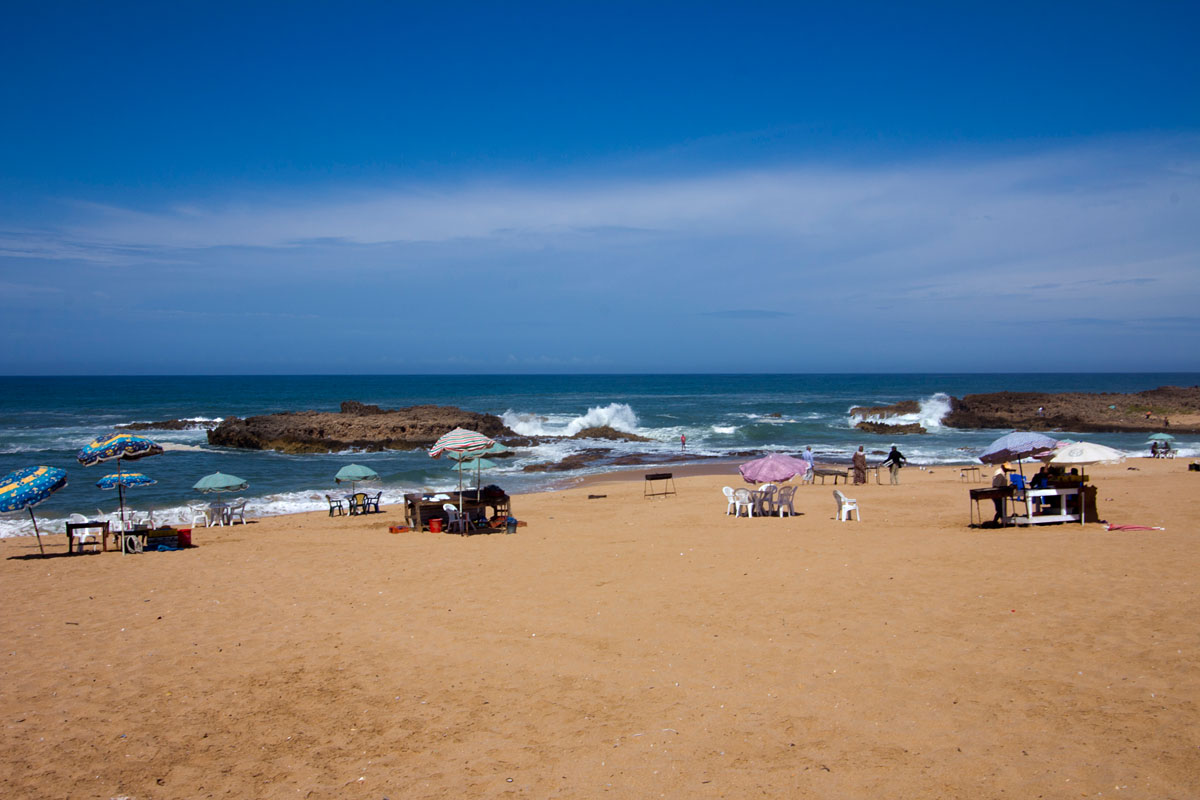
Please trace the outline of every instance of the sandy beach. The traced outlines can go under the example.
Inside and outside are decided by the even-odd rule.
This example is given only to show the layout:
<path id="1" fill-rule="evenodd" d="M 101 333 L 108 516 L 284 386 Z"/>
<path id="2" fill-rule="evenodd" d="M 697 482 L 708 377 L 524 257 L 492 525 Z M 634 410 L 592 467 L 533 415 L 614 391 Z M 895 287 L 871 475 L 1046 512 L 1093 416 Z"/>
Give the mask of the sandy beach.
<path id="1" fill-rule="evenodd" d="M 1199 475 L 1182 460 L 1137 460 L 1090 468 L 1103 520 L 1162 527 L 1162 531 L 1110 532 L 1097 523 L 985 530 L 968 528 L 968 488 L 954 467 L 902 470 L 902 485 L 841 486 L 862 505 L 862 522 L 835 522 L 831 484 L 800 487 L 791 519 L 736 519 L 726 516 L 722 485 L 741 485 L 735 473 L 678 476 L 676 496 L 644 500 L 641 474 L 513 499 L 513 513 L 528 524 L 513 535 L 389 534 L 403 510 L 347 519 L 318 513 L 262 519 L 245 526 L 195 531 L 196 547 L 182 552 L 39 557 L 32 538 L 0 541 L 0 578 L 4 602 L 0 794 L 7 798 L 458 798 L 462 797 L 1189 798 L 1200 792 Z M 55 535 L 46 549 L 65 554 L 65 536 Z"/>

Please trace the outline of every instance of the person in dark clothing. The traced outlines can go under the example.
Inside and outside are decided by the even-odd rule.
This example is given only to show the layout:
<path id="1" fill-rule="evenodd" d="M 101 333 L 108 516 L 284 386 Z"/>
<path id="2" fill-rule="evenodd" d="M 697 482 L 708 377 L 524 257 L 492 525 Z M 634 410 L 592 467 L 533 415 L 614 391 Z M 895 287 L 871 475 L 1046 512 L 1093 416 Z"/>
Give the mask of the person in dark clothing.
<path id="1" fill-rule="evenodd" d="M 890 473 L 890 483 L 893 485 L 899 485 L 899 470 L 908 461 L 893 444 L 887 457 L 881 464 L 889 467 Z"/>

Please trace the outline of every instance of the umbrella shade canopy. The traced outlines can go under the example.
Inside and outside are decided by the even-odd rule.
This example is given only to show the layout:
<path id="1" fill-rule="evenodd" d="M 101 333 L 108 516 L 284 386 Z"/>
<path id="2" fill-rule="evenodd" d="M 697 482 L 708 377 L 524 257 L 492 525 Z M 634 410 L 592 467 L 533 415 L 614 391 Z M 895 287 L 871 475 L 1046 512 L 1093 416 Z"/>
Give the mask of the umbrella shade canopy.
<path id="1" fill-rule="evenodd" d="M 119 487 L 126 488 L 154 485 L 158 481 L 140 473 L 117 473 L 104 476 L 96 484 L 98 488 L 105 490 L 111 490 Z"/>
<path id="2" fill-rule="evenodd" d="M 87 466 L 113 459 L 130 460 L 163 453 L 163 448 L 152 440 L 126 433 L 119 433 L 103 438 L 97 438 L 79 451 L 77 458 L 82 465 Z"/>
<path id="3" fill-rule="evenodd" d="M 340 483 L 345 482 L 350 482 L 354 483 L 363 481 L 374 480 L 379 480 L 380 476 L 373 470 L 367 467 L 356 464 L 352 464 L 341 468 L 335 475 L 335 480 Z"/>
<path id="4" fill-rule="evenodd" d="M 438 458 L 443 452 L 467 452 L 484 450 L 495 445 L 495 441 L 479 433 L 460 428 L 456 428 L 438 439 L 430 450 L 429 455 L 434 458 Z"/>
<path id="5" fill-rule="evenodd" d="M 247 488 L 248 484 L 245 480 L 234 476 L 218 472 L 201 478 L 193 487 L 195 490 L 208 493 L 230 491 L 239 491 Z"/>
<path id="6" fill-rule="evenodd" d="M 1157 433 L 1149 436 L 1148 441 L 1174 441 L 1175 437 L 1171 435 L 1163 433 Z"/>
<path id="7" fill-rule="evenodd" d="M 1018 460 L 1054 449 L 1058 441 L 1039 433 L 1018 431 L 1006 435 L 991 443 L 979 457 L 980 461 L 986 464 L 999 464 L 1007 461 Z"/>
<path id="8" fill-rule="evenodd" d="M 67 485 L 67 471 L 58 468 L 43 466 L 37 466 L 16 470 L 0 480 L 0 512 L 10 512 L 21 511 L 38 505 L 48 499 L 50 495 Z"/>
<path id="9" fill-rule="evenodd" d="M 1058 465 L 1108 463 L 1116 463 L 1124 460 L 1126 456 L 1122 452 L 1106 446 L 1087 442 L 1071 442 L 1059 448 L 1049 457 L 1045 459 L 1046 463 Z"/>
<path id="10" fill-rule="evenodd" d="M 808 462 L 791 456 L 780 454 L 771 454 L 762 458 L 756 459 L 741 465 L 739 469 L 743 477 L 747 482 L 754 483 L 779 482 L 786 481 L 797 475 L 804 475 L 809 467 Z"/>
<path id="11" fill-rule="evenodd" d="M 489 460 L 483 458 L 462 459 L 456 464 L 450 468 L 456 470 L 462 469 L 464 471 L 468 471 L 493 468 L 497 465 Z"/>
<path id="12" fill-rule="evenodd" d="M 0 481 L 0 512 L 10 512 L 28 509 L 32 521 L 40 552 L 44 556 L 44 549 L 33 512 L 33 507 L 43 502 L 52 494 L 67 485 L 67 473 L 62 469 L 44 466 L 25 468 L 12 472 Z"/>
<path id="13" fill-rule="evenodd" d="M 482 456 L 497 454 L 509 453 L 511 449 L 499 443 L 494 444 L 481 450 L 467 451 L 457 452 L 449 450 L 448 455 L 455 460 L 470 460 Z"/>

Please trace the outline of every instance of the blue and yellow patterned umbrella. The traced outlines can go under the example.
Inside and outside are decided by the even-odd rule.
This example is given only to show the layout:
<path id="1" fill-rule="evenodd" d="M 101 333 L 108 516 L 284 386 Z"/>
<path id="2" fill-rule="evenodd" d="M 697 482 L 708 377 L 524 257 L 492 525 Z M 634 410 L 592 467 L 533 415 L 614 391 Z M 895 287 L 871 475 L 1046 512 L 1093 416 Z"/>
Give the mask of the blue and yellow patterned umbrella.
<path id="1" fill-rule="evenodd" d="M 142 486 L 155 485 L 157 481 L 141 473 L 117 473 L 103 476 L 96 484 L 99 489 L 110 490 L 116 488 L 122 489 Z"/>
<path id="2" fill-rule="evenodd" d="M 116 433 L 103 438 L 97 438 L 79 451 L 77 458 L 82 465 L 89 466 L 114 459 L 118 462 L 118 479 L 122 473 L 121 460 L 132 460 L 162 453 L 163 448 L 150 439 L 127 433 Z M 120 509 L 122 530 L 125 530 L 125 511 L 123 490 L 120 494 Z"/>
<path id="3" fill-rule="evenodd" d="M 29 509 L 40 551 L 44 556 L 44 550 L 32 508 L 48 499 L 50 495 L 67 485 L 67 471 L 58 468 L 43 466 L 20 469 L 9 474 L 0 481 L 0 512 L 11 512 Z"/>
<path id="4" fill-rule="evenodd" d="M 102 438 L 97 438 L 79 451 L 77 458 L 82 465 L 87 466 L 114 459 L 121 460 L 131 460 L 163 453 L 163 448 L 150 439 L 127 433 L 118 433 Z"/>

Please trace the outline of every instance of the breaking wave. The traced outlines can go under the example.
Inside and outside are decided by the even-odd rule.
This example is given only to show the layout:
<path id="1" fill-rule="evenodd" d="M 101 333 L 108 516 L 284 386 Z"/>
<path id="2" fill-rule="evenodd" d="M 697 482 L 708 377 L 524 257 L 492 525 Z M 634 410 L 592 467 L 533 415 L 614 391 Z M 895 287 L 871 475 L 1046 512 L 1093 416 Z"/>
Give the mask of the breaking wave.
<path id="1" fill-rule="evenodd" d="M 863 421 L 868 420 L 889 425 L 903 425 L 917 423 L 929 430 L 941 427 L 943 418 L 951 411 L 950 397 L 946 394 L 940 392 L 919 400 L 919 408 L 917 412 L 886 417 L 875 415 L 864 417 L 860 415 L 853 415 L 849 418 L 851 426 Z"/>
<path id="2" fill-rule="evenodd" d="M 628 404 L 620 403 L 612 403 L 603 407 L 591 407 L 585 414 L 575 417 L 539 415 L 508 410 L 501 415 L 502 422 L 516 433 L 526 436 L 571 436 L 587 428 L 607 426 L 628 433 L 636 433 L 639 425 L 638 416 Z"/>

